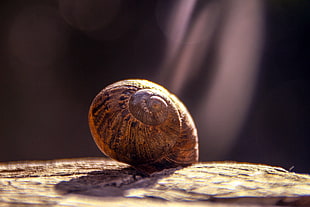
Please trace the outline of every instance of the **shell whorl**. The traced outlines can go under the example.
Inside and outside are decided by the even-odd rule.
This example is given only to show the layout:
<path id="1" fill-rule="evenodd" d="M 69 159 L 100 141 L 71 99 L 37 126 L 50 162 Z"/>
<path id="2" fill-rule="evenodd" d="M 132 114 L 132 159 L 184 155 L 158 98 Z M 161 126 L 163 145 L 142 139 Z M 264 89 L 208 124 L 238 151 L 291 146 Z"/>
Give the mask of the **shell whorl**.
<path id="1" fill-rule="evenodd" d="M 133 116 L 145 124 L 152 125 L 157 125 L 162 123 L 167 119 L 168 113 L 168 105 L 165 99 L 158 94 L 156 94 L 156 91 L 148 89 L 143 89 L 136 92 L 136 93 L 132 95 L 129 101 L 129 109 Z"/>

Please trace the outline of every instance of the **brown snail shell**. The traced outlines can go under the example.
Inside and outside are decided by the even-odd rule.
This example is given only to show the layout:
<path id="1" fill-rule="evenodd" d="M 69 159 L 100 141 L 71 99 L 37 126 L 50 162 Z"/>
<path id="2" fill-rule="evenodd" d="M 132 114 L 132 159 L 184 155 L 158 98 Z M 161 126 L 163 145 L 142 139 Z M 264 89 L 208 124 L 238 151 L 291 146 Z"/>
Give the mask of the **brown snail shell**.
<path id="1" fill-rule="evenodd" d="M 146 80 L 134 79 L 130 79 L 117 82 L 106 87 L 95 97 L 90 107 L 89 114 L 89 124 L 92 135 L 99 149 L 105 154 L 115 160 L 129 164 L 142 171 L 147 172 L 159 171 L 166 168 L 189 165 L 198 161 L 198 140 L 196 127 L 188 111 L 181 101 L 162 86 Z"/>

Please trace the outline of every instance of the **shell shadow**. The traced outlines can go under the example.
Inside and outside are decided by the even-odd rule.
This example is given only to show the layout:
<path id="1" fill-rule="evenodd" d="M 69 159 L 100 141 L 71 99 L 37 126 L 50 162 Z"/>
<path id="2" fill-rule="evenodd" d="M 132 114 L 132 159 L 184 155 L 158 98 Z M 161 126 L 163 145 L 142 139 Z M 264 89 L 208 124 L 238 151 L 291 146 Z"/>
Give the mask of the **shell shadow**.
<path id="1" fill-rule="evenodd" d="M 72 179 L 68 181 L 62 181 L 55 185 L 55 190 L 62 194 L 76 194 L 92 196 L 109 197 L 124 197 L 127 190 L 135 188 L 147 188 L 152 186 L 156 184 L 158 180 L 162 178 L 170 175 L 180 168 L 176 168 L 166 169 L 162 171 L 153 173 L 149 175 L 143 173 L 131 167 L 120 169 L 108 169 L 100 171 L 93 171 L 88 173 L 87 175 Z"/>

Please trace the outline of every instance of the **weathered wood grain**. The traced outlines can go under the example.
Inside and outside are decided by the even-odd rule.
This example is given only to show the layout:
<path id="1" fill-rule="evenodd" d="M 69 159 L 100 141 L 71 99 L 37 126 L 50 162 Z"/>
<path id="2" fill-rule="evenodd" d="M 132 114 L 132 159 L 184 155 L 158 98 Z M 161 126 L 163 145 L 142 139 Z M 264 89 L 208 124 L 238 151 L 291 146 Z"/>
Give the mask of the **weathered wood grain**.
<path id="1" fill-rule="evenodd" d="M 7 205 L 13 206 L 34 205 L 69 206 L 99 206 L 103 205 L 118 206 L 144 206 L 148 205 L 157 206 L 238 206 L 244 204 L 255 206 L 276 205 L 289 205 L 310 206 L 310 176 L 305 174 L 299 174 L 287 171 L 281 168 L 268 166 L 242 163 L 223 162 L 211 163 L 200 163 L 186 168 L 170 169 L 147 176 L 124 164 L 102 158 L 82 158 L 80 159 L 70 159 L 46 161 L 13 162 L 0 164 L 0 206 Z"/>

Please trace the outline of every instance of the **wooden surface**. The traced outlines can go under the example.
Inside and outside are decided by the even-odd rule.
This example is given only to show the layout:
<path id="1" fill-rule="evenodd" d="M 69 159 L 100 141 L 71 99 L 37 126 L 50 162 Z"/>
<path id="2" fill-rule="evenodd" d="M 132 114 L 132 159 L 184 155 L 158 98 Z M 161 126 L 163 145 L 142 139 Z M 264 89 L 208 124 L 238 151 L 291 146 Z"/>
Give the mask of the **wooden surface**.
<path id="1" fill-rule="evenodd" d="M 101 206 L 105 205 L 114 206 L 243 206 L 243 204 L 254 206 L 294 205 L 301 206 L 310 206 L 310 176 L 305 174 L 299 174 L 287 171 L 281 168 L 262 165 L 239 163 L 201 163 L 182 169 L 171 169 L 149 175 L 144 175 L 124 164 L 102 158 L 81 158 L 60 160 L 0 163 L 0 206 L 27 206 L 31 205 L 72 206 Z"/>

